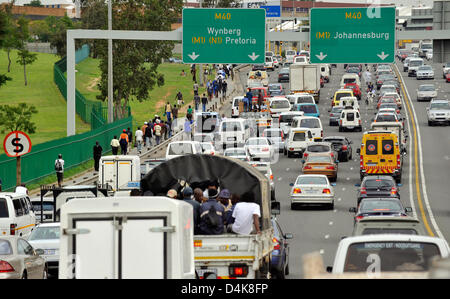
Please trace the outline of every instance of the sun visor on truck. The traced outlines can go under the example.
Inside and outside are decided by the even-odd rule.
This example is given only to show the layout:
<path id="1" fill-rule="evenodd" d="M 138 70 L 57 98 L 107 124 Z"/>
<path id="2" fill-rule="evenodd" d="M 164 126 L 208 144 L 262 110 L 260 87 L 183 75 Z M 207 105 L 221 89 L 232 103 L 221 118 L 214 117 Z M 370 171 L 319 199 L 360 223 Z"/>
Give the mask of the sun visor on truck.
<path id="1" fill-rule="evenodd" d="M 211 181 L 219 183 L 221 189 L 229 189 L 231 193 L 241 195 L 247 192 L 253 193 L 256 203 L 262 205 L 262 193 L 263 191 L 262 184 L 268 184 L 267 178 L 256 169 L 247 163 L 224 157 L 208 155 L 186 155 L 171 159 L 166 162 L 161 164 L 153 169 L 142 178 L 141 183 L 141 189 L 143 192 L 150 191 L 155 195 L 164 195 L 171 189 L 176 187 L 180 180 L 184 180 L 193 188 L 204 186 L 206 187 L 206 183 Z M 266 194 L 266 197 L 271 196 Z"/>

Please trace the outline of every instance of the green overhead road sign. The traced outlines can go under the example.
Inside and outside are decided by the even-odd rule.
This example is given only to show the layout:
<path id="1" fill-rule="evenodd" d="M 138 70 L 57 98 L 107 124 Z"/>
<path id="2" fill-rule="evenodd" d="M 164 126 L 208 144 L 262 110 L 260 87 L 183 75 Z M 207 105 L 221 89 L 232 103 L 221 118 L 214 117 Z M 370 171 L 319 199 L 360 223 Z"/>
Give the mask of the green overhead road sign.
<path id="1" fill-rule="evenodd" d="M 311 9 L 310 18 L 310 63 L 394 63 L 396 11 L 394 7 L 369 7 L 367 8 L 315 8 Z"/>
<path id="2" fill-rule="evenodd" d="M 188 9 L 183 9 L 182 23 L 183 29 L 183 63 L 225 63 L 248 64 L 257 63 L 262 65 L 265 61 L 265 34 L 266 30 L 265 21 L 265 9 Z"/>

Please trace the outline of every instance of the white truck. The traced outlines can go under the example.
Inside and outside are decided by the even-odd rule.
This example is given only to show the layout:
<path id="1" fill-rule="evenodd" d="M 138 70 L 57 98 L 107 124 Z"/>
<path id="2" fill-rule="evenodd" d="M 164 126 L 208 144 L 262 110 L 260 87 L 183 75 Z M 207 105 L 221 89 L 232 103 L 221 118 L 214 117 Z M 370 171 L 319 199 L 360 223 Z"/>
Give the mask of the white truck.
<path id="1" fill-rule="evenodd" d="M 113 198 L 75 199 L 63 205 L 61 215 L 59 279 L 195 279 L 192 206 L 182 201 L 170 199 L 166 197 L 111 197 Z"/>
<path id="2" fill-rule="evenodd" d="M 290 89 L 291 93 L 302 93 L 306 92 L 313 95 L 315 99 L 316 104 L 320 103 L 319 102 L 320 94 L 320 69 L 319 65 L 311 64 L 292 64 L 290 67 Z"/>
<path id="3" fill-rule="evenodd" d="M 170 189 L 176 189 L 179 195 L 187 184 L 193 189 L 207 185 L 212 180 L 220 183 L 219 189 L 227 188 L 233 194 L 241 195 L 248 192 L 252 194 L 255 202 L 260 206 L 261 215 L 260 220 L 261 228 L 261 234 L 253 234 L 243 235 L 232 233 L 225 233 L 218 235 L 208 235 L 198 234 L 194 235 L 194 254 L 196 271 L 199 278 L 209 277 L 251 279 L 269 277 L 270 260 L 274 245 L 273 241 L 274 233 L 271 221 L 271 212 L 279 209 L 279 203 L 271 199 L 271 192 L 269 179 L 256 168 L 245 162 L 232 158 L 221 156 L 199 155 L 189 155 L 170 160 L 157 166 L 141 180 L 141 191 L 156 194 L 164 194 Z"/>
<path id="4" fill-rule="evenodd" d="M 104 156 L 100 159 L 98 179 L 98 183 L 101 185 L 105 185 L 107 184 L 112 187 L 112 190 L 115 191 L 119 190 L 123 186 L 127 186 L 128 182 L 133 181 L 139 181 L 141 176 L 140 171 L 140 157 L 131 155 L 112 155 L 110 156 Z"/>

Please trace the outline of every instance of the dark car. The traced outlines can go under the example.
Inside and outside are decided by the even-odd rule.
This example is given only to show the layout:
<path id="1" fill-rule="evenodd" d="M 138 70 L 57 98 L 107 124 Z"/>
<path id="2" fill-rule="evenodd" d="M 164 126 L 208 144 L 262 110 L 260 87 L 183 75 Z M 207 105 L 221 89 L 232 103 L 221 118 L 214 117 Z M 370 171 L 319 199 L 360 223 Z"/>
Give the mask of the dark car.
<path id="1" fill-rule="evenodd" d="M 279 83 L 272 83 L 268 85 L 268 91 L 270 96 L 277 96 L 284 95 L 284 93 L 282 85 Z"/>
<path id="2" fill-rule="evenodd" d="M 410 207 L 405 208 L 401 202 L 398 198 L 366 198 L 362 199 L 358 207 L 353 207 L 349 209 L 349 211 L 355 213 L 354 220 L 354 224 L 365 217 L 378 216 L 395 216 L 402 217 L 409 216 L 406 214 L 413 211 Z"/>
<path id="3" fill-rule="evenodd" d="M 390 74 L 383 74 L 378 77 L 376 81 L 377 81 L 376 86 L 377 84 L 377 90 L 379 90 L 386 80 L 387 81 L 394 81 L 396 80 L 394 75 Z"/>
<path id="4" fill-rule="evenodd" d="M 252 67 L 252 71 L 256 71 L 258 70 L 263 71 L 267 70 L 265 68 L 265 65 L 263 64 L 254 64 Z"/>
<path id="5" fill-rule="evenodd" d="M 341 113 L 344 107 L 337 106 L 333 106 L 331 110 L 329 111 L 330 113 L 329 125 L 332 126 L 337 126 L 339 125 L 339 121 Z"/>
<path id="6" fill-rule="evenodd" d="M 346 162 L 352 159 L 352 148 L 351 144 L 353 143 L 351 140 L 346 137 L 340 136 L 330 136 L 324 138 L 323 141 L 331 143 L 333 150 L 338 153 L 336 154 L 338 155 L 337 160 L 341 162 Z"/>
<path id="7" fill-rule="evenodd" d="M 283 233 L 281 227 L 276 218 L 277 217 L 272 217 L 272 224 L 274 231 L 274 237 L 273 241 L 275 245 L 272 254 L 270 269 L 271 275 L 279 279 L 284 279 L 285 275 L 289 275 L 289 244 L 286 240 L 292 239 L 293 235 L 290 233 Z"/>
<path id="8" fill-rule="evenodd" d="M 388 198 L 396 198 L 400 199 L 399 186 L 397 186 L 393 177 L 391 176 L 375 175 L 377 176 L 366 176 L 358 187 L 359 187 L 357 197 L 358 206 L 362 199 L 367 198 L 377 198 L 381 197 Z"/>
<path id="9" fill-rule="evenodd" d="M 346 71 L 346 73 L 353 73 L 359 75 L 357 76 L 361 76 L 361 71 L 359 67 L 348 67 Z"/>
<path id="10" fill-rule="evenodd" d="M 278 80 L 279 83 L 284 82 L 289 82 L 289 68 L 283 68 L 279 71 Z"/>

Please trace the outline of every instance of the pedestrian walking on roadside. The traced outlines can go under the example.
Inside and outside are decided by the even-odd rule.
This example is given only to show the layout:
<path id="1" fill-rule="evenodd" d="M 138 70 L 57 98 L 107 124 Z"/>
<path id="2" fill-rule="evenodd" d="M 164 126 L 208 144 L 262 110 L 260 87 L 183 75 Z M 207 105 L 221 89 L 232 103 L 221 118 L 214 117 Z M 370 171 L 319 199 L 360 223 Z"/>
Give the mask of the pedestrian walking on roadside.
<path id="1" fill-rule="evenodd" d="M 169 120 L 171 119 L 171 115 L 172 109 L 170 102 L 167 102 L 166 106 L 165 104 L 165 113 L 168 121 Z"/>
<path id="2" fill-rule="evenodd" d="M 30 194 L 29 193 L 28 189 L 26 188 L 26 184 L 24 183 L 22 183 L 18 186 L 16 186 L 15 191 L 15 193 L 26 195 Z"/>
<path id="3" fill-rule="evenodd" d="M 60 187 L 62 187 L 63 180 L 64 166 L 64 162 L 65 162 L 62 158 L 62 154 L 59 154 L 58 157 L 59 158 L 55 160 L 55 169 L 57 177 L 58 185 Z"/>
<path id="4" fill-rule="evenodd" d="M 262 111 L 261 110 L 263 103 L 264 98 L 263 97 L 262 92 L 260 89 L 258 96 L 258 111 Z"/>
<path id="5" fill-rule="evenodd" d="M 131 150 L 132 142 L 133 138 L 133 134 L 130 128 L 129 127 L 127 128 L 128 142 L 129 140 L 128 145 L 127 152 L 130 152 Z"/>
<path id="6" fill-rule="evenodd" d="M 179 108 L 178 109 L 177 105 L 174 105 L 173 109 L 172 110 L 173 120 L 176 120 L 178 117 Z M 182 106 L 178 106 L 180 107 Z"/>
<path id="7" fill-rule="evenodd" d="M 196 79 L 196 65 L 194 64 L 192 64 L 191 69 L 191 73 L 193 77 L 191 78 L 193 78 L 193 82 L 194 82 L 198 81 Z"/>
<path id="8" fill-rule="evenodd" d="M 194 101 L 195 107 L 195 111 L 199 111 L 198 110 L 200 103 L 201 99 L 199 95 L 197 94 L 198 95 L 194 95 Z"/>
<path id="9" fill-rule="evenodd" d="M 157 119 L 155 124 L 154 125 L 154 129 L 153 129 L 155 137 L 156 145 L 159 145 L 160 143 L 161 138 L 162 128 L 160 124 L 160 120 L 158 119 Z"/>
<path id="10" fill-rule="evenodd" d="M 227 86 L 227 82 L 225 79 L 222 83 L 222 96 L 224 100 L 226 98 Z"/>
<path id="11" fill-rule="evenodd" d="M 128 143 L 129 143 L 127 131 L 124 129 L 122 134 L 120 136 L 119 141 L 121 149 L 121 154 L 123 155 L 127 155 L 127 153 Z"/>
<path id="12" fill-rule="evenodd" d="M 140 128 L 138 128 L 135 133 L 135 145 L 136 143 L 138 153 L 141 154 L 142 147 L 144 140 L 144 134 Z"/>
<path id="13" fill-rule="evenodd" d="M 148 122 L 144 122 L 144 124 L 141 128 L 141 130 L 143 133 L 143 134 L 145 138 L 146 131 L 148 127 Z M 146 146 L 147 142 L 147 141 L 144 137 L 144 146 Z"/>
<path id="14" fill-rule="evenodd" d="M 161 120 L 160 124 L 161 130 L 161 137 L 162 137 L 161 139 L 167 140 L 167 133 L 166 126 L 165 122 Z"/>
<path id="15" fill-rule="evenodd" d="M 153 125 L 150 121 L 148 124 L 148 126 L 144 134 L 145 138 L 145 146 L 146 144 L 148 151 L 152 145 L 153 129 Z"/>
<path id="16" fill-rule="evenodd" d="M 117 136 L 113 136 L 115 137 L 111 140 L 111 143 L 112 155 L 118 155 L 118 151 L 120 147 L 120 143 L 118 139 L 117 140 Z"/>
<path id="17" fill-rule="evenodd" d="M 180 92 L 179 90 L 175 98 L 177 101 L 178 106 L 182 106 L 182 104 L 184 104 L 182 92 L 181 94 L 181 90 Z"/>
<path id="18" fill-rule="evenodd" d="M 202 99 L 201 97 L 202 107 L 202 111 L 205 112 L 206 112 L 206 106 L 208 102 L 208 98 L 207 98 L 204 93 Z"/>
<path id="19" fill-rule="evenodd" d="M 103 151 L 102 147 L 100 146 L 98 141 L 96 141 L 96 143 L 93 148 L 93 154 L 94 164 L 94 168 L 95 172 L 98 172 L 99 170 L 99 163 L 102 155 L 102 151 Z"/>
<path id="20" fill-rule="evenodd" d="M 191 106 L 189 104 L 187 111 L 188 116 L 189 114 L 192 115 L 193 114 L 193 110 Z"/>
<path id="21" fill-rule="evenodd" d="M 198 95 L 199 86 L 197 82 L 195 80 L 193 87 L 194 92 L 194 96 L 197 95 Z"/>
<path id="22" fill-rule="evenodd" d="M 191 123 L 189 119 L 187 118 L 185 119 L 184 128 L 184 140 L 191 140 L 191 134 L 192 130 L 191 127 Z"/>
<path id="23" fill-rule="evenodd" d="M 172 136 L 172 122 L 167 121 L 166 124 L 166 132 L 168 136 L 168 138 L 171 138 Z"/>

